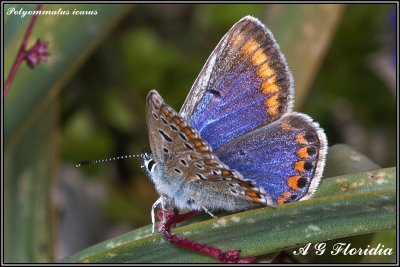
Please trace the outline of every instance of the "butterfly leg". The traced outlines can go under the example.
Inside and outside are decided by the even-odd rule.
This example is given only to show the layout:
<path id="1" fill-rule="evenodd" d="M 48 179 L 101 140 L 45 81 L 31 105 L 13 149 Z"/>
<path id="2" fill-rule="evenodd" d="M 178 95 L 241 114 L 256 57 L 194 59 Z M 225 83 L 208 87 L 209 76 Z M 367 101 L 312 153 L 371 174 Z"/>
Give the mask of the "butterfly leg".
<path id="1" fill-rule="evenodd" d="M 162 220 L 164 220 L 165 216 L 164 214 L 165 206 L 165 200 L 163 195 L 161 195 L 154 203 L 152 206 L 151 212 L 152 226 L 152 234 L 156 233 L 155 232 L 155 210 L 161 203 L 163 216 Z"/>
<path id="2" fill-rule="evenodd" d="M 191 198 L 196 204 L 208 214 L 212 217 L 214 218 L 218 218 L 217 216 L 212 213 L 204 206 L 199 202 L 193 198 Z"/>
<path id="3" fill-rule="evenodd" d="M 157 217 L 161 222 L 158 227 L 158 232 L 162 232 L 163 227 L 164 223 L 173 217 L 174 217 L 174 224 L 176 224 L 184 221 L 197 214 L 199 212 L 195 211 L 191 211 L 183 214 L 178 214 L 178 210 L 170 209 L 166 209 L 164 212 L 160 210 L 158 211 L 157 211 L 156 215 Z"/>
<path id="4" fill-rule="evenodd" d="M 171 226 L 178 223 L 188 219 L 197 213 L 197 211 L 192 211 L 184 214 L 179 214 L 175 211 L 170 218 L 170 216 L 168 216 L 166 221 L 163 223 L 161 232 L 164 234 L 164 238 L 168 241 L 178 246 L 190 249 L 200 253 L 208 255 L 218 260 L 223 263 L 250 263 L 255 261 L 257 257 L 239 258 L 240 250 L 236 250 L 224 252 L 217 248 L 205 245 L 191 241 L 187 239 L 181 238 L 176 235 L 171 233 Z"/>

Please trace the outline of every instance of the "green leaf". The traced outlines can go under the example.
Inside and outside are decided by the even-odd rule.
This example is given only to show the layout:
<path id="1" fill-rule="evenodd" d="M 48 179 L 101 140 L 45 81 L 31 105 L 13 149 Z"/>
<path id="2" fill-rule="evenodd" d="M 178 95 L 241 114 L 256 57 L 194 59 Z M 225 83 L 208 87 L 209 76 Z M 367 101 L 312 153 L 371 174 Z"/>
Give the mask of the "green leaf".
<path id="1" fill-rule="evenodd" d="M 385 230 L 394 229 L 396 222 L 396 191 L 395 168 L 387 168 L 331 178 L 323 180 L 313 200 L 282 205 L 275 208 L 266 208 L 253 210 L 196 223 L 178 228 L 174 232 L 181 236 L 202 243 L 218 247 L 223 250 L 242 249 L 242 256 L 262 255 L 311 242 L 320 242 L 335 238 L 370 233 Z M 184 249 L 176 247 L 163 240 L 160 234 L 150 235 L 150 225 L 109 240 L 82 251 L 63 260 L 63 262 L 146 262 L 174 262 L 178 263 L 215 262 L 212 258 Z"/>
<path id="2" fill-rule="evenodd" d="M 327 156 L 327 163 L 325 167 L 324 174 L 324 178 L 335 176 L 360 172 L 379 168 L 379 166 L 370 159 L 364 155 L 356 151 L 352 148 L 346 145 L 342 144 L 337 144 L 329 148 L 329 152 Z"/>
<path id="3" fill-rule="evenodd" d="M 117 23 L 130 9 L 130 5 L 85 5 L 77 4 L 71 5 L 45 4 L 43 10 L 58 10 L 69 11 L 70 15 L 39 15 L 28 44 L 28 48 L 38 37 L 49 42 L 50 59 L 47 63 L 41 64 L 32 70 L 25 65 L 21 66 L 5 100 L 4 121 L 5 150 L 4 173 L 4 216 L 4 262 L 48 262 L 54 260 L 55 240 L 57 217 L 52 204 L 53 188 L 59 164 L 58 142 L 60 135 L 57 116 L 58 110 L 56 97 L 63 86 L 68 82 L 84 61 Z M 9 15 L 5 13 L 11 7 L 25 12 L 34 10 L 36 5 L 28 4 L 7 4 L 2 13 L 6 17 L 5 32 L 5 73 L 8 74 L 31 16 Z M 98 15 L 72 15 L 73 10 L 97 11 Z"/>
<path id="4" fill-rule="evenodd" d="M 41 117 L 28 129 L 30 134 L 23 137 L 13 149 L 5 154 L 4 169 L 4 256 L 6 262 L 48 262 L 52 260 L 54 254 L 55 242 L 54 208 L 51 204 L 50 197 L 51 187 L 56 176 L 58 158 L 57 153 L 57 128 L 56 106 L 54 103 L 45 109 Z"/>

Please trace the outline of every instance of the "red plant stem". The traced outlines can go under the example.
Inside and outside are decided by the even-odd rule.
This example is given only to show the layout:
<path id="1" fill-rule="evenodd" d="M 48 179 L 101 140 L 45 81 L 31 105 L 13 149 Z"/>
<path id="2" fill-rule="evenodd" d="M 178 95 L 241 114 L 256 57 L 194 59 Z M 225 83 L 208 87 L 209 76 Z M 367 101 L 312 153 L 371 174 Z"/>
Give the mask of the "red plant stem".
<path id="1" fill-rule="evenodd" d="M 240 250 L 236 250 L 228 251 L 224 252 L 217 248 L 210 246 L 205 245 L 182 238 L 181 238 L 176 235 L 171 233 L 171 226 L 180 222 L 184 221 L 198 213 L 196 211 L 192 211 L 184 214 L 178 214 L 174 212 L 168 214 L 165 222 L 163 222 L 162 228 L 162 232 L 166 240 L 178 246 L 193 250 L 194 251 L 211 256 L 212 257 L 223 263 L 251 263 L 255 261 L 257 257 L 239 258 Z"/>
<path id="2" fill-rule="evenodd" d="M 32 30 L 37 18 L 37 16 L 35 13 L 32 17 L 20 46 L 18 53 L 15 59 L 9 74 L 5 83 L 3 93 L 4 97 L 6 96 L 8 92 L 12 82 L 23 60 L 27 42 L 32 31 Z M 42 9 L 43 5 L 44 4 L 38 4 L 35 11 L 38 11 Z"/>

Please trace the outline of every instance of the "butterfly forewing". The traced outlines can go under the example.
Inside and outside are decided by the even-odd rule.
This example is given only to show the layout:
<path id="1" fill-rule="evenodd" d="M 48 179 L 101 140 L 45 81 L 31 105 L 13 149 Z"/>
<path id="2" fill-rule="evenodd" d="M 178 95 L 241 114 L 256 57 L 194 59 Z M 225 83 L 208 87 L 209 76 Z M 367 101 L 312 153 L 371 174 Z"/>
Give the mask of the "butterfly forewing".
<path id="1" fill-rule="evenodd" d="M 272 34 L 263 24 L 253 17 L 247 16 L 234 25 L 222 39 L 212 53 L 194 84 L 180 112 L 181 116 L 187 119 L 192 126 L 197 129 L 204 139 L 215 149 L 231 139 L 255 128 L 266 121 L 271 122 L 279 118 L 285 113 L 291 111 L 293 92 L 292 76 Z"/>

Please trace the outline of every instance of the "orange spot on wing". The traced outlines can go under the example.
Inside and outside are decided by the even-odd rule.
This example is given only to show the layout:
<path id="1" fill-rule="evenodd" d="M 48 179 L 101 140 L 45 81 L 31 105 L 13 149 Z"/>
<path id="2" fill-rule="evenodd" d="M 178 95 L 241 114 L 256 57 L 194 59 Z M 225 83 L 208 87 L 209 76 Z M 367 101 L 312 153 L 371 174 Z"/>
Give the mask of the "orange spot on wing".
<path id="1" fill-rule="evenodd" d="M 261 65 L 261 66 L 257 71 L 257 75 L 262 78 L 264 79 L 265 78 L 273 76 L 275 73 L 273 69 L 272 70 L 266 61 L 265 63 Z"/>
<path id="2" fill-rule="evenodd" d="M 299 190 L 298 183 L 298 182 L 300 178 L 300 176 L 296 175 L 294 176 L 292 176 L 288 178 L 287 182 L 288 186 L 294 190 Z"/>
<path id="3" fill-rule="evenodd" d="M 189 139 L 195 139 L 196 137 L 196 135 L 194 131 L 188 127 L 186 127 L 182 129 L 183 131 L 186 135 L 187 137 L 188 135 Z M 199 140 L 196 141 L 200 142 Z M 195 145 L 196 147 L 196 144 Z"/>
<path id="4" fill-rule="evenodd" d="M 244 187 L 249 190 L 252 190 L 253 188 L 249 183 L 244 181 L 240 181 L 239 184 L 240 186 Z"/>
<path id="5" fill-rule="evenodd" d="M 303 172 L 305 171 L 304 166 L 305 162 L 303 161 L 297 161 L 295 164 L 295 170 L 297 170 L 299 172 Z"/>
<path id="6" fill-rule="evenodd" d="M 185 129 L 183 128 L 187 127 L 187 124 L 179 118 L 177 116 L 174 120 L 174 121 L 176 124 L 180 129 Z"/>
<path id="7" fill-rule="evenodd" d="M 245 56 L 249 56 L 251 54 L 257 49 L 259 48 L 259 43 L 253 39 L 251 40 L 245 44 L 242 51 Z"/>
<path id="8" fill-rule="evenodd" d="M 308 143 L 302 134 L 298 134 L 296 137 L 296 142 L 300 143 L 301 144 L 306 144 Z"/>
<path id="9" fill-rule="evenodd" d="M 216 165 L 217 164 L 213 161 L 209 159 L 205 159 L 207 160 L 204 160 L 204 162 L 207 166 L 211 166 L 212 167 Z"/>
<path id="10" fill-rule="evenodd" d="M 273 116 L 277 115 L 278 111 L 279 104 L 278 99 L 278 94 L 276 94 L 270 97 L 266 100 L 265 104 L 267 108 L 267 113 L 272 116 Z"/>
<path id="11" fill-rule="evenodd" d="M 221 174 L 224 176 L 228 176 L 232 174 L 232 172 L 230 170 L 224 169 L 221 171 Z"/>
<path id="12" fill-rule="evenodd" d="M 309 158 L 309 155 L 307 151 L 308 147 L 302 147 L 304 148 L 299 148 L 301 149 L 297 150 L 297 155 L 301 158 Z"/>
<path id="13" fill-rule="evenodd" d="M 179 126 L 179 125 L 181 121 L 178 117 L 175 117 L 173 120 L 175 124 Z"/>
<path id="14" fill-rule="evenodd" d="M 199 147 L 202 146 L 202 142 L 201 141 L 197 139 L 198 140 L 194 140 L 193 143 L 195 147 Z"/>
<path id="15" fill-rule="evenodd" d="M 265 53 L 262 49 L 258 49 L 253 55 L 251 59 L 253 66 L 258 66 L 263 63 L 267 60 L 267 57 Z"/>
<path id="16" fill-rule="evenodd" d="M 282 123 L 281 126 L 282 129 L 288 131 L 290 131 L 292 129 L 290 125 L 286 123 Z"/>
<path id="17" fill-rule="evenodd" d="M 290 198 L 292 194 L 290 193 L 292 192 L 287 191 L 289 192 L 285 192 L 281 194 L 285 197 L 283 198 L 287 199 Z"/>
<path id="18" fill-rule="evenodd" d="M 286 203 L 286 202 L 291 196 L 292 195 L 291 192 L 287 191 L 288 192 L 284 192 L 283 191 L 282 196 L 284 196 L 278 199 L 278 204 L 282 204 Z"/>
<path id="19" fill-rule="evenodd" d="M 166 108 L 165 107 L 162 111 L 164 115 L 168 118 L 172 116 L 172 112 Z"/>
<path id="20" fill-rule="evenodd" d="M 258 49 L 260 46 L 260 45 L 256 40 L 252 39 L 245 44 L 243 48 L 243 54 L 246 56 L 248 56 Z"/>
<path id="21" fill-rule="evenodd" d="M 261 88 L 262 92 L 265 94 L 275 93 L 280 90 L 280 87 L 275 84 L 275 78 L 272 78 L 262 83 Z"/>
<path id="22" fill-rule="evenodd" d="M 191 154 L 190 157 L 192 160 L 196 160 L 201 159 L 195 154 Z"/>
<path id="23" fill-rule="evenodd" d="M 256 193 L 252 191 L 246 191 L 246 193 L 244 193 L 254 201 L 257 202 L 260 200 L 260 196 Z"/>
<path id="24" fill-rule="evenodd" d="M 203 145 L 198 148 L 201 152 L 205 152 L 208 151 L 208 147 L 203 144 Z"/>
<path id="25" fill-rule="evenodd" d="M 198 139 L 195 139 L 193 142 L 194 146 L 200 150 L 201 152 L 205 152 L 208 151 L 208 146 L 205 145 L 204 142 Z"/>

